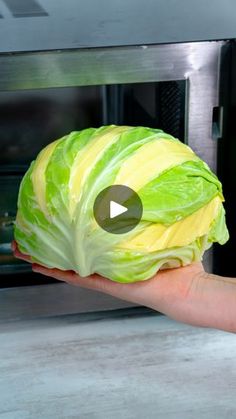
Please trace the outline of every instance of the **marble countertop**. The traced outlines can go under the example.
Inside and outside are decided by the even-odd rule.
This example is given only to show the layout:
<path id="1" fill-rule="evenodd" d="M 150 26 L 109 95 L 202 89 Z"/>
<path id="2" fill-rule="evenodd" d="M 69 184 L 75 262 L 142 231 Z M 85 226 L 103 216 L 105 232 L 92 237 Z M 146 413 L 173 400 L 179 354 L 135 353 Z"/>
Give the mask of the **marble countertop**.
<path id="1" fill-rule="evenodd" d="M 175 322 L 166 317 L 150 312 L 133 314 L 131 309 L 118 315 L 110 313 L 97 316 L 70 315 L 24 321 L 8 322 L 0 325 L 0 419 L 30 419 L 74 418 L 89 419 L 151 419 L 162 418 L 169 419 L 236 418 L 236 335 L 210 329 L 196 328 Z"/>

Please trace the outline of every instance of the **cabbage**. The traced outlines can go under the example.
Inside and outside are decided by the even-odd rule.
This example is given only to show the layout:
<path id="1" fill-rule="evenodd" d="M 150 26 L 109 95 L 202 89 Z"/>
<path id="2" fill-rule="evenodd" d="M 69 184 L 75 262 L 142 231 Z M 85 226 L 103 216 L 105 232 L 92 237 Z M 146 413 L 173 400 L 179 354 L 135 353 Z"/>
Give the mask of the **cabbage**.
<path id="1" fill-rule="evenodd" d="M 143 127 L 116 126 L 110 125 L 73 132 L 55 141 L 42 150 L 30 166 L 21 183 L 18 198 L 18 208 L 14 232 L 20 251 L 31 256 L 33 261 L 50 268 L 56 267 L 62 270 L 74 270 L 82 277 L 96 273 L 118 282 L 132 282 L 145 280 L 151 277 L 160 269 L 183 266 L 202 259 L 203 254 L 215 241 L 223 245 L 228 239 L 228 232 L 225 222 L 225 213 L 222 202 L 224 201 L 221 183 L 205 163 L 185 144 L 160 130 Z M 99 227 L 94 218 L 93 207 L 97 195 L 105 188 L 112 185 L 126 185 L 138 193 L 143 205 L 142 219 L 134 229 L 124 234 L 112 234 Z"/>

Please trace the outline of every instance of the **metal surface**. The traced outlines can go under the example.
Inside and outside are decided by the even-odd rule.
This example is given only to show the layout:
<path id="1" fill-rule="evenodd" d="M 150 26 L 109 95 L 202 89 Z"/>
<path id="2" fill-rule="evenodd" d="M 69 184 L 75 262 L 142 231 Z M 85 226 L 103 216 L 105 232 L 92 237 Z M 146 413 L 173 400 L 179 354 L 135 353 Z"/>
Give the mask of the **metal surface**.
<path id="1" fill-rule="evenodd" d="M 183 0 L 179 1 L 173 0 L 87 0 L 37 0 L 38 6 L 36 10 L 41 9 L 49 16 L 35 15 L 35 0 L 0 0 L 0 13 L 3 17 L 0 27 L 0 52 L 43 51 L 49 50 L 87 48 L 118 46 L 142 45 L 231 39 L 236 38 L 236 0 Z M 6 5 L 11 3 L 12 7 L 10 11 Z"/>
<path id="2" fill-rule="evenodd" d="M 88 50 L 23 54 L 0 55 L 0 91 L 57 87 L 96 85 L 130 83 L 157 81 L 186 80 L 187 85 L 186 100 L 186 131 L 185 140 L 214 170 L 216 162 L 216 143 L 212 138 L 212 121 L 213 107 L 218 106 L 219 71 L 221 52 L 224 42 L 206 42 L 204 43 L 194 43 L 171 45 L 160 45 L 147 47 L 113 48 Z"/>
<path id="3" fill-rule="evenodd" d="M 185 140 L 210 166 L 214 171 L 216 167 L 216 158 L 217 142 L 212 139 L 212 121 L 213 107 L 218 106 L 219 80 L 219 75 L 222 47 L 228 43 L 222 42 L 206 42 L 171 45 L 161 45 L 146 47 L 133 47 L 97 49 L 74 51 L 55 52 L 5 55 L 0 55 L 0 91 L 73 86 L 98 85 L 146 82 L 155 81 L 186 80 Z M 70 301 L 74 298 L 75 290 L 67 288 L 64 297 L 62 292 L 60 300 L 54 298 L 58 291 L 58 284 L 47 287 L 48 297 L 54 299 L 52 311 L 55 315 L 56 310 L 70 310 Z M 22 310 L 28 312 L 24 305 L 30 297 L 33 305 L 39 307 L 39 313 L 44 311 L 44 307 L 39 302 L 40 291 L 33 293 L 30 289 L 18 290 L 22 295 Z M 87 291 L 85 304 L 88 311 L 93 310 L 94 300 Z M 208 252 L 205 258 L 205 266 L 208 271 L 212 271 L 212 253 Z M 4 293 L 13 296 L 11 300 L 14 306 L 14 295 L 11 289 Z M 78 289 L 78 300 L 84 298 Z M 76 309 L 80 310 L 78 305 Z"/>
<path id="4" fill-rule="evenodd" d="M 0 289 L 0 323 L 15 320 L 23 320 L 69 314 L 94 312 L 131 307 L 136 305 L 112 297 L 101 293 L 61 283 L 56 284 L 34 285 L 4 289 Z"/>

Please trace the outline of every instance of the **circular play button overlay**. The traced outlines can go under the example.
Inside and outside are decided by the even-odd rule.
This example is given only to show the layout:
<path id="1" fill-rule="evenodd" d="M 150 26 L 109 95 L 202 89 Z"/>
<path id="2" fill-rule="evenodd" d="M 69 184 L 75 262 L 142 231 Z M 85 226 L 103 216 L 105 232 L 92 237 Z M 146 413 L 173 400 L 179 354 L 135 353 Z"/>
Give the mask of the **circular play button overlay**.
<path id="1" fill-rule="evenodd" d="M 143 209 L 141 200 L 136 192 L 124 185 L 114 185 L 104 189 L 100 192 L 95 200 L 93 209 L 95 220 L 101 228 L 110 233 L 119 234 L 127 233 L 136 227 L 142 217 Z"/>

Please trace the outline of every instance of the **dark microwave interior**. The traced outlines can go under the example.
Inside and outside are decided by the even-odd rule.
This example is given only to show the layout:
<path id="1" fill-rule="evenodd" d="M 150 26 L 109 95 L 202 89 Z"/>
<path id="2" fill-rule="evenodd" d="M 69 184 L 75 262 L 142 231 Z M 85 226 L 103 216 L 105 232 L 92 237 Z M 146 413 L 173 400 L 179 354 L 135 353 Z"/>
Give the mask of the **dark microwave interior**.
<path id="1" fill-rule="evenodd" d="M 17 197 L 20 182 L 30 163 L 44 146 L 72 131 L 79 130 L 89 127 L 97 127 L 110 124 L 140 126 L 146 126 L 160 128 L 185 142 L 185 127 L 186 85 L 185 80 L 176 81 L 114 85 L 73 87 L 0 92 L 0 230 L 0 287 L 6 287 L 44 283 L 48 280 L 31 272 L 30 265 L 18 260 L 13 257 L 10 246 L 13 235 L 13 229 L 17 206 Z"/>

